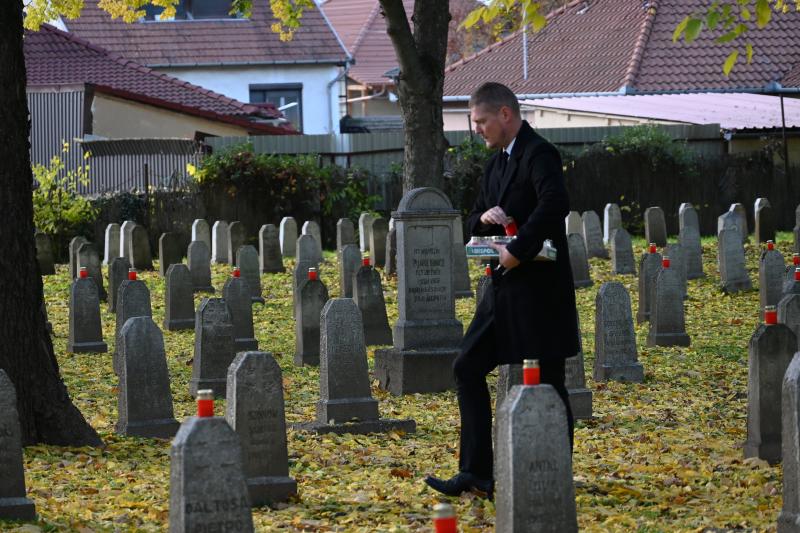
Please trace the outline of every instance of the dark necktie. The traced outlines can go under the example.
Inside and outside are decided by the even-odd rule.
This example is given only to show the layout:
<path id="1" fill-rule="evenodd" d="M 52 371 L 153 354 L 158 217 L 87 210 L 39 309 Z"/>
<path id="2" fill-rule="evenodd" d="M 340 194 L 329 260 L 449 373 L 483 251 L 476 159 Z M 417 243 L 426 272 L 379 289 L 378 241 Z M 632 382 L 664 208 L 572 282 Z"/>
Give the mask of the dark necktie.
<path id="1" fill-rule="evenodd" d="M 499 195 L 506 169 L 509 155 L 505 150 L 501 150 L 500 154 L 498 154 L 497 163 L 497 170 L 492 185 L 492 191 L 495 197 L 495 201 L 499 201 Z"/>

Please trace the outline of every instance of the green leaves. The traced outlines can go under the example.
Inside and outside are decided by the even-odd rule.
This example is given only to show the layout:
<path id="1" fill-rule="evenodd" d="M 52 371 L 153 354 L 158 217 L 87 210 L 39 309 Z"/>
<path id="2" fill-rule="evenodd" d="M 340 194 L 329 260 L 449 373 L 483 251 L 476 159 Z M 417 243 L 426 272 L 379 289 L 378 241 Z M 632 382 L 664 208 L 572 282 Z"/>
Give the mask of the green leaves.
<path id="1" fill-rule="evenodd" d="M 768 24 L 771 19 L 772 15 L 772 11 L 769 4 L 769 0 L 757 0 L 756 5 L 756 20 L 758 29 L 763 28 Z"/>
<path id="2" fill-rule="evenodd" d="M 738 58 L 739 54 L 738 49 L 731 52 L 728 56 L 724 63 L 723 67 L 723 71 L 726 77 L 729 75 Z"/>

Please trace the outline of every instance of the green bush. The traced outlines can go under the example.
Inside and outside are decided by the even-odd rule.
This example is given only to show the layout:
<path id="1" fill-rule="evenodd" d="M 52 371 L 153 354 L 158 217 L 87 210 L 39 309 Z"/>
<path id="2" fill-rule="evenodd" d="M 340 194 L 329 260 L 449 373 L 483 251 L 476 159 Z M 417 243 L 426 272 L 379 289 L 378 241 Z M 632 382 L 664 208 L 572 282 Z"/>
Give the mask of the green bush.
<path id="1" fill-rule="evenodd" d="M 450 199 L 454 207 L 464 215 L 468 214 L 473 207 L 479 188 L 480 181 L 483 175 L 485 165 L 493 151 L 487 148 L 481 137 L 466 138 L 461 144 L 448 148 L 445 157 L 445 163 L 444 182 L 445 192 Z"/>
<path id="2" fill-rule="evenodd" d="M 62 154 L 52 156 L 49 165 L 34 164 L 31 169 L 37 185 L 33 192 L 34 222 L 37 229 L 51 235 L 55 250 L 63 250 L 71 238 L 76 235 L 88 235 L 98 212 L 88 199 L 80 195 L 77 190 L 79 184 L 85 185 L 89 183 L 89 164 L 82 165 L 73 171 L 66 171 L 64 160 L 70 149 L 69 143 L 63 142 Z M 89 152 L 84 155 L 84 160 L 88 160 Z"/>
<path id="3" fill-rule="evenodd" d="M 647 124 L 624 128 L 619 135 L 609 137 L 587 149 L 589 152 L 598 150 L 617 155 L 635 154 L 649 160 L 654 170 L 665 164 L 676 165 L 691 173 L 695 164 L 694 154 L 689 150 L 685 141 L 674 140 L 665 130 L 657 125 Z"/>

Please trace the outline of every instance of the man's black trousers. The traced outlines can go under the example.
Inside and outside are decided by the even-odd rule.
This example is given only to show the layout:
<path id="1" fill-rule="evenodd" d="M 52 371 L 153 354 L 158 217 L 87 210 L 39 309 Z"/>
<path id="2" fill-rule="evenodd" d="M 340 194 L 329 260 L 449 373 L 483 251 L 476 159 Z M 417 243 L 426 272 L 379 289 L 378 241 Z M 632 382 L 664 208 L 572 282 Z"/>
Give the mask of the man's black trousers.
<path id="1" fill-rule="evenodd" d="M 492 424 L 492 410 L 491 399 L 486 380 L 487 375 L 497 366 L 497 357 L 491 332 L 487 332 L 470 352 L 462 352 L 454 362 L 454 372 L 461 419 L 461 429 L 459 471 L 470 473 L 481 479 L 493 479 Z M 565 359 L 540 360 L 541 383 L 552 385 L 564 403 L 568 420 L 570 447 L 573 441 L 574 422 L 565 384 Z"/>

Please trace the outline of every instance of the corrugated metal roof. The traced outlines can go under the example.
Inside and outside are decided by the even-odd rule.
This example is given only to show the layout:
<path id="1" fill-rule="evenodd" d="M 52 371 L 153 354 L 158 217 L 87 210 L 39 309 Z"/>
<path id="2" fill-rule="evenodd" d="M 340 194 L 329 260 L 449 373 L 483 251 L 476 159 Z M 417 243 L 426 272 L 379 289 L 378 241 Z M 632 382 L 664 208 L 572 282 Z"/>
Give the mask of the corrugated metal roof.
<path id="1" fill-rule="evenodd" d="M 632 117 L 692 124 L 704 124 L 717 123 L 725 130 L 766 129 L 782 127 L 780 97 L 748 93 L 697 93 L 691 94 L 642 95 L 582 97 L 564 98 L 550 98 L 522 101 L 527 106 L 628 117 Z M 784 105 L 787 127 L 800 127 L 800 99 L 784 98 Z"/>

